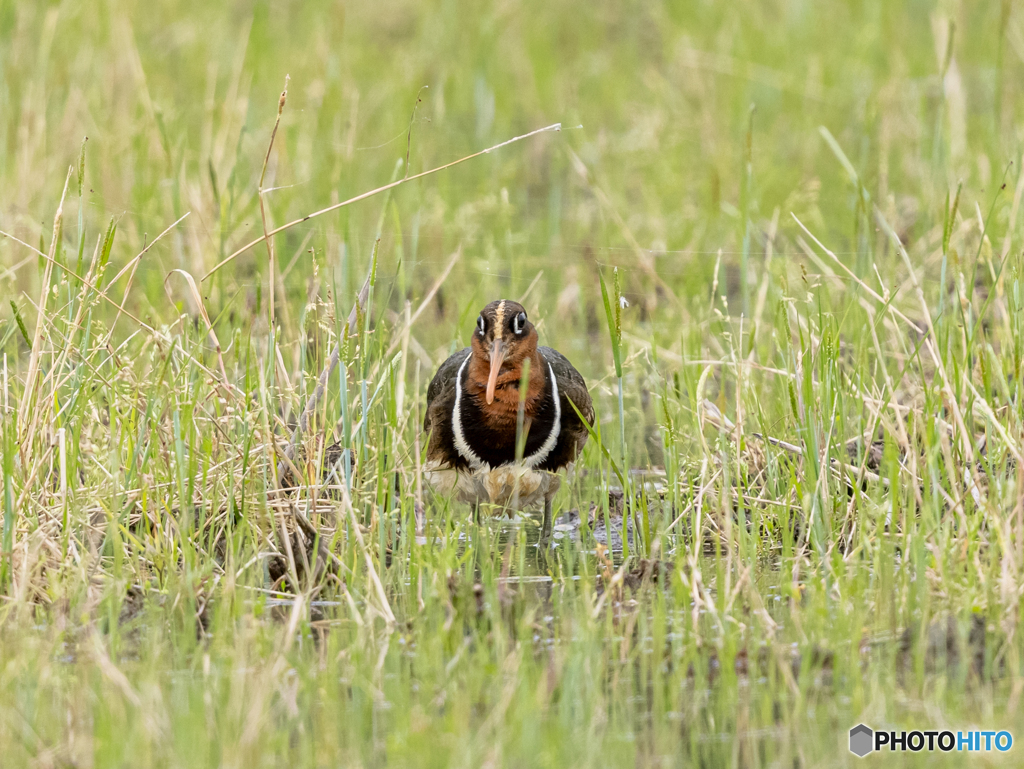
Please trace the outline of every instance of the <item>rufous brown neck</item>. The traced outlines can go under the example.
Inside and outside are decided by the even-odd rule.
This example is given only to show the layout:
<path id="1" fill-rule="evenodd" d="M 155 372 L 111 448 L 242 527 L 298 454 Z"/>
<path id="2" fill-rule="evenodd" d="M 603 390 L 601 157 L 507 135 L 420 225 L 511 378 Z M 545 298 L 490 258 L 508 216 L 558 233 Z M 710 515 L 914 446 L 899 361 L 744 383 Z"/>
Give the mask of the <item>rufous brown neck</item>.
<path id="1" fill-rule="evenodd" d="M 484 356 L 473 354 L 468 367 L 466 386 L 466 393 L 477 400 L 480 411 L 494 429 L 515 429 L 520 396 L 519 392 L 524 360 L 529 360 L 529 380 L 524 405 L 524 418 L 530 421 L 541 407 L 546 381 L 546 371 L 539 353 L 535 347 L 530 354 L 515 362 L 506 362 L 499 371 L 494 399 L 489 405 L 486 401 L 485 394 L 490 366 L 490 361 Z"/>

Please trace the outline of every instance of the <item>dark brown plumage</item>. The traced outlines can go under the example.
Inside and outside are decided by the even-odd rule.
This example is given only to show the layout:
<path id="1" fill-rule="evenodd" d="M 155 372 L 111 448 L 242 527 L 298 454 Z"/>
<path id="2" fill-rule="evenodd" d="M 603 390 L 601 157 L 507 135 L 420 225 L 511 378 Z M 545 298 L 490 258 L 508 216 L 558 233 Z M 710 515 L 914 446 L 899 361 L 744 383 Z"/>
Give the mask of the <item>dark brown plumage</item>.
<path id="1" fill-rule="evenodd" d="M 558 471 L 572 466 L 586 442 L 589 433 L 579 414 L 591 425 L 594 419 L 593 405 L 585 381 L 568 360 L 551 347 L 538 347 L 538 335 L 522 306 L 510 300 L 498 300 L 487 305 L 479 316 L 471 346 L 455 353 L 440 366 L 428 388 L 424 429 L 430 436 L 427 454 L 428 479 L 439 489 L 478 506 L 482 501 L 505 506 L 526 507 L 543 499 L 545 506 L 545 533 L 550 529 L 551 500 L 559 485 Z M 529 378 L 522 407 L 526 442 L 520 461 L 516 461 L 517 422 L 524 365 L 529 360 Z"/>

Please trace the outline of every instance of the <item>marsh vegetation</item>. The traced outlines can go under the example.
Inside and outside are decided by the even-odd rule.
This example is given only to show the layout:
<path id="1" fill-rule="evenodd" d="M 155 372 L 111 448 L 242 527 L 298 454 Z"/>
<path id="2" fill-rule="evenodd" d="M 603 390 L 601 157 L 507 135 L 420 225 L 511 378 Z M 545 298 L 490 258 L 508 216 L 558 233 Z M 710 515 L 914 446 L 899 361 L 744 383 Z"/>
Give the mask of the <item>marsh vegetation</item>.
<path id="1" fill-rule="evenodd" d="M 5 766 L 815 766 L 851 763 L 846 731 L 859 722 L 892 729 L 1006 729 L 1024 740 L 1021 603 L 1024 598 L 1023 288 L 1024 12 L 1013 3 L 616 3 L 334 2 L 0 2 L 0 409 L 0 762 Z M 438 364 L 469 340 L 479 308 L 499 296 L 522 302 L 545 343 L 565 353 L 588 381 L 598 418 L 581 462 L 556 499 L 553 541 L 540 543 L 537 512 L 474 521 L 467 506 L 431 493 L 423 478 L 425 389 Z M 952 763 L 963 756 L 907 754 L 892 761 Z M 436 173 L 424 173 L 492 147 L 498 148 Z"/>

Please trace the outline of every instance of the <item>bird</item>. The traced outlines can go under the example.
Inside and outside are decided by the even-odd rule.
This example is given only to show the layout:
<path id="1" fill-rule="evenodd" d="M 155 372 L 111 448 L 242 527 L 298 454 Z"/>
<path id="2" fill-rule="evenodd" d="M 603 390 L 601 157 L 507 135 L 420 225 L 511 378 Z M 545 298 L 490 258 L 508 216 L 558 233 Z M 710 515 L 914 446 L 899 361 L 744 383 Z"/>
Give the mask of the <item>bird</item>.
<path id="1" fill-rule="evenodd" d="M 498 505 L 511 514 L 516 507 L 523 510 L 544 501 L 543 538 L 551 534 L 552 500 L 561 483 L 560 470 L 571 471 L 586 442 L 596 413 L 585 380 L 565 356 L 550 347 L 538 346 L 539 336 L 523 305 L 504 298 L 487 304 L 478 316 L 470 346 L 455 352 L 439 367 L 428 388 L 423 431 L 428 434 L 425 476 L 435 490 L 473 505 L 477 516 L 482 504 Z M 522 404 L 522 432 L 519 427 L 520 393 L 524 369 L 529 372 Z M 517 436 L 525 435 L 525 443 L 517 461 Z"/>

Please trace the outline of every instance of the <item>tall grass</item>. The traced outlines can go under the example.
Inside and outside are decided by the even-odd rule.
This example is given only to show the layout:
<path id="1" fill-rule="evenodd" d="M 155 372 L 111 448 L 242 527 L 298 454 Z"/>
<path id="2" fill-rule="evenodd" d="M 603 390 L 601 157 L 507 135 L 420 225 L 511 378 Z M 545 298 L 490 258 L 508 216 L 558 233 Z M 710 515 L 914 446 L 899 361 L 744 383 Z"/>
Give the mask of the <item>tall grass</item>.
<path id="1" fill-rule="evenodd" d="M 1015 5 L 811 4 L 572 5 L 398 4 L 19 3 L 0 0 L 0 341 L 3 358 L 0 440 L 0 762 L 5 766 L 551 765 L 842 765 L 849 727 L 1022 730 L 1021 609 L 1024 566 L 1020 121 L 1024 17 Z M 537 513 L 473 521 L 468 507 L 429 492 L 423 476 L 425 388 L 437 365 L 466 342 L 478 309 L 497 296 L 522 300 L 545 343 L 565 353 L 588 380 L 598 415 L 587 449 L 556 501 L 555 541 L 540 546 Z M 541 132 L 439 171 L 432 170 L 560 121 L 563 130 Z M 893 757 L 894 761 L 960 764 L 963 755 Z"/>

